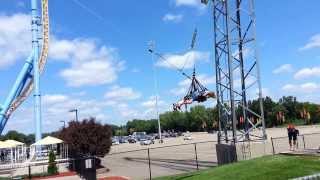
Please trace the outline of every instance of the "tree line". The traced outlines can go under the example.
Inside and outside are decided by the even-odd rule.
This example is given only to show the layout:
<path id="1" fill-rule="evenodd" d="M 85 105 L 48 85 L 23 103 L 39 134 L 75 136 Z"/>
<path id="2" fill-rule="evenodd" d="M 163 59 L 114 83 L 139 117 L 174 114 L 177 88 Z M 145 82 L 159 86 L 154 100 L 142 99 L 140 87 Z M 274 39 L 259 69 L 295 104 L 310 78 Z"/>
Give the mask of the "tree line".
<path id="1" fill-rule="evenodd" d="M 275 101 L 268 97 L 263 98 L 264 114 L 267 127 L 281 126 L 288 123 L 293 123 L 297 125 L 310 124 L 315 124 L 320 122 L 320 105 L 318 104 L 307 102 L 299 102 L 296 97 L 290 96 L 285 96 L 276 101 Z M 202 106 L 195 106 L 184 112 L 174 111 L 170 111 L 160 114 L 161 127 L 162 131 L 177 131 L 183 132 L 188 131 L 192 132 L 201 131 L 212 131 L 218 129 L 218 112 L 217 107 L 209 108 Z M 128 135 L 135 131 L 139 132 L 144 131 L 148 133 L 157 133 L 158 129 L 158 123 L 156 119 L 134 119 L 121 126 L 113 125 L 109 125 L 113 135 Z M 34 134 L 25 135 L 16 131 L 9 131 L 7 134 L 0 136 L 0 140 L 4 140 L 11 139 L 26 143 L 28 145 L 34 143 Z M 248 102 L 248 106 L 255 111 L 259 113 L 260 105 L 258 100 L 253 100 Z M 57 136 L 57 132 L 43 134 L 44 137 L 48 135 Z M 238 121 L 240 121 L 239 115 L 241 111 L 239 107 L 236 112 Z"/>
<path id="2" fill-rule="evenodd" d="M 299 125 L 320 123 L 320 107 L 318 104 L 307 102 L 299 102 L 295 96 L 284 96 L 277 101 L 271 100 L 273 99 L 267 96 L 262 100 L 266 125 L 268 128 L 271 127 L 280 126 L 285 124 L 292 123 Z M 189 131 L 193 132 L 200 131 L 212 131 L 218 129 L 218 111 L 217 107 L 209 108 L 200 105 L 192 107 L 187 111 L 183 112 L 177 111 L 171 111 L 160 114 L 161 127 L 163 131 L 178 131 L 182 132 Z M 129 121 L 123 126 L 112 126 L 114 136 L 115 135 L 126 135 L 131 134 L 136 131 L 144 131 L 148 133 L 156 133 L 158 130 L 158 123 L 156 119 L 144 120 L 146 119 L 134 119 Z M 260 113 L 260 104 L 258 100 L 247 101 L 249 108 Z M 238 122 L 239 124 L 241 121 L 241 109 L 238 107 L 236 111 Z"/>

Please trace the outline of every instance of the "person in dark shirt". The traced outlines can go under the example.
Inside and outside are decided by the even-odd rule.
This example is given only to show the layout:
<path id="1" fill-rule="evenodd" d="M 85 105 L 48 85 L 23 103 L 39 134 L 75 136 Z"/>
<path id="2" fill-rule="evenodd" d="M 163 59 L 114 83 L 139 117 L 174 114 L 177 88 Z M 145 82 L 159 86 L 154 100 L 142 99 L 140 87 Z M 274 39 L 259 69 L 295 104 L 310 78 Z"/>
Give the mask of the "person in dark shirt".
<path id="1" fill-rule="evenodd" d="M 297 137 L 299 134 L 299 130 L 297 130 L 293 124 L 289 124 L 287 128 L 289 141 L 290 149 L 291 150 L 293 150 L 294 152 L 295 148 L 297 148 Z M 292 143 L 293 140 L 293 145 Z"/>

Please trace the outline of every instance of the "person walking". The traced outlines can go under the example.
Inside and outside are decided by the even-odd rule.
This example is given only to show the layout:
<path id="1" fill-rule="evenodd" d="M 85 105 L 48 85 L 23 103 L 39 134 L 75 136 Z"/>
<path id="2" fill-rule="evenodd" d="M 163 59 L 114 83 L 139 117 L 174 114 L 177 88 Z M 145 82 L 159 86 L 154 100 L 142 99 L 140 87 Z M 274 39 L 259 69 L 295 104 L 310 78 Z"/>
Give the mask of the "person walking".
<path id="1" fill-rule="evenodd" d="M 289 124 L 287 128 L 289 141 L 290 150 L 293 151 L 298 148 L 297 145 L 297 137 L 299 134 L 299 130 L 295 128 L 296 127 L 292 124 Z M 293 140 L 293 144 L 292 142 Z"/>

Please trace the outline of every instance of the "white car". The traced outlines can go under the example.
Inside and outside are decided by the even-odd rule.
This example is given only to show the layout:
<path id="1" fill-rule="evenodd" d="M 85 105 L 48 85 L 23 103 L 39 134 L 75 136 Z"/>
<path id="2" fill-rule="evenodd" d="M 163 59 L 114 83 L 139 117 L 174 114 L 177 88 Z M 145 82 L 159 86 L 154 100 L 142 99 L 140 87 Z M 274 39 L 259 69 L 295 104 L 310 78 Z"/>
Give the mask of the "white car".
<path id="1" fill-rule="evenodd" d="M 140 145 L 149 145 L 154 144 L 154 140 L 142 139 L 140 141 Z"/>
<path id="2" fill-rule="evenodd" d="M 114 138 L 112 138 L 112 145 L 119 145 L 120 143 L 118 139 Z"/>
<path id="3" fill-rule="evenodd" d="M 115 141 L 111 144 L 114 145 L 119 145 L 120 144 L 119 141 Z"/>
<path id="4" fill-rule="evenodd" d="M 191 134 L 185 134 L 183 138 L 185 140 L 192 140 Z"/>

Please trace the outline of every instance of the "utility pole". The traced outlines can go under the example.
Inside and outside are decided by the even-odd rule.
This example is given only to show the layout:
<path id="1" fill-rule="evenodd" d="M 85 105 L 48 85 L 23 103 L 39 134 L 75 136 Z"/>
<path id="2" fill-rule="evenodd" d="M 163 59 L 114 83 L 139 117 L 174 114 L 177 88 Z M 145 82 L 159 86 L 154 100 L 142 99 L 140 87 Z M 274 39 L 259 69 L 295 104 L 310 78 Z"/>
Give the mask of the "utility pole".
<path id="1" fill-rule="evenodd" d="M 154 62 L 153 67 L 154 84 L 155 98 L 155 107 L 158 124 L 158 128 L 159 142 L 162 143 L 163 143 L 163 141 L 161 133 L 161 126 L 159 114 L 158 103 L 158 85 L 157 72 L 155 64 L 155 61 L 153 53 L 155 46 L 155 42 L 153 41 L 152 40 L 149 44 L 149 52 L 151 53 L 151 57 L 153 64 Z"/>

